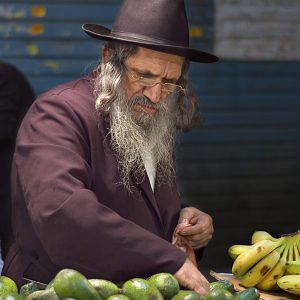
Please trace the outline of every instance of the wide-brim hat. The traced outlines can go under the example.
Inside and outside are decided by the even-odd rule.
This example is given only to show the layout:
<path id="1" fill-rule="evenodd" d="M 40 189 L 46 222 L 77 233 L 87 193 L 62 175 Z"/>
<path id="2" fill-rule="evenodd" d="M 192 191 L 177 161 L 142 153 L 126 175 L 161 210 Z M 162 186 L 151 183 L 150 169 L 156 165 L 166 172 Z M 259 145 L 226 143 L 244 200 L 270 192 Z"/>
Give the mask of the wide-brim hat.
<path id="1" fill-rule="evenodd" d="M 214 55 L 197 49 L 193 49 L 189 47 L 189 30 L 185 7 L 184 0 L 124 0 L 119 10 L 111 30 L 99 24 L 84 24 L 82 27 L 85 32 L 93 38 L 110 41 L 116 41 L 135 44 L 139 46 L 155 50 L 186 57 L 190 60 L 197 62 L 210 63 L 218 61 L 218 57 Z"/>

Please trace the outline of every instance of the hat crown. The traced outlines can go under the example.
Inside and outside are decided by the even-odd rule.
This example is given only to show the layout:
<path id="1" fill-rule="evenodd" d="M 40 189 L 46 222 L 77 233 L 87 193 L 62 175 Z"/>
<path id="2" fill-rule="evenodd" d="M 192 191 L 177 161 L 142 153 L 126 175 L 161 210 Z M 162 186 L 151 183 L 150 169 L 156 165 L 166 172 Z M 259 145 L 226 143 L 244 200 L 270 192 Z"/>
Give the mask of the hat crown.
<path id="1" fill-rule="evenodd" d="M 189 48 L 189 33 L 188 22 L 185 7 L 184 0 L 123 0 L 123 1 L 111 30 L 101 25 L 89 23 L 83 25 L 83 30 L 89 35 L 95 38 L 104 40 L 135 44 L 141 47 L 145 47 L 154 50 L 168 53 L 185 57 L 192 61 L 208 63 L 215 62 L 219 59 L 215 55 L 199 50 Z"/>
<path id="2" fill-rule="evenodd" d="M 188 24 L 184 2 L 183 0 L 125 0 L 120 8 L 112 28 L 112 33 L 120 33 L 139 36 L 141 38 L 150 39 L 164 42 L 166 41 L 172 44 L 187 47 L 189 46 L 189 33 Z"/>

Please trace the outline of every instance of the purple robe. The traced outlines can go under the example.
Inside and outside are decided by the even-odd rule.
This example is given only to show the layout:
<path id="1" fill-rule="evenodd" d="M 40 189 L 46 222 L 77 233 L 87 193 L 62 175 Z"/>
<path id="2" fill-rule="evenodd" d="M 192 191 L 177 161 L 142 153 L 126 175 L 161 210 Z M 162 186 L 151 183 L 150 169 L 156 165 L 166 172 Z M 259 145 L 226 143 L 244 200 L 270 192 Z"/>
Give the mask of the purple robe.
<path id="1" fill-rule="evenodd" d="M 5 261 L 3 274 L 11 277 L 20 285 L 24 283 L 23 277 L 32 279 L 46 283 L 50 281 L 61 268 L 73 268 L 83 273 L 87 278 L 102 278 L 116 282 L 135 277 L 145 277 L 158 272 L 166 272 L 175 273 L 185 261 L 186 255 L 170 243 L 173 231 L 177 223 L 181 205 L 175 181 L 170 185 L 156 183 L 154 193 L 146 174 L 142 183 L 138 184 L 136 178 L 131 178 L 135 188 L 131 195 L 120 183 L 120 175 L 116 158 L 111 149 L 107 122 L 95 110 L 95 97 L 93 93 L 93 77 L 85 77 L 73 82 L 59 86 L 40 96 L 34 103 L 27 114 L 19 130 L 13 163 L 12 172 L 13 225 L 16 242 L 11 248 Z"/>

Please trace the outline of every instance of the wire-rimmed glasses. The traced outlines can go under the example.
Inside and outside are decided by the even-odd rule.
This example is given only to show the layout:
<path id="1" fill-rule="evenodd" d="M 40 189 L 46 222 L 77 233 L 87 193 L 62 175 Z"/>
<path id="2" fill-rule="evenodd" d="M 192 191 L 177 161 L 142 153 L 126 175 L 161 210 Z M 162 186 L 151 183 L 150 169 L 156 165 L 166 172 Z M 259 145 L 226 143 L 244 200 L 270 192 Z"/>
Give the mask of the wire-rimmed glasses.
<path id="1" fill-rule="evenodd" d="M 135 71 L 131 70 L 125 65 L 124 66 L 125 68 L 128 73 L 132 79 L 137 82 L 141 85 L 147 87 L 152 87 L 158 84 L 160 85 L 162 93 L 163 92 L 169 94 L 183 92 L 185 92 L 185 90 L 182 86 L 175 84 L 171 83 L 157 82 L 155 78 L 142 76 L 143 75 L 139 74 Z"/>

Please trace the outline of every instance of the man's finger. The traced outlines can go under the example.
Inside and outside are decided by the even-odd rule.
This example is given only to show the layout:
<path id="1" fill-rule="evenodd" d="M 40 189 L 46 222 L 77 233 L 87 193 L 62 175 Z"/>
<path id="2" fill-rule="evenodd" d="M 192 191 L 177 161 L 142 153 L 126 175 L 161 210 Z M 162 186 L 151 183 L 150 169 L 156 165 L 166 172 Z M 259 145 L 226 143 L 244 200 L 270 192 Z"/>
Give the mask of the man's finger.
<path id="1" fill-rule="evenodd" d="M 203 229 L 201 225 L 199 224 L 194 224 L 196 225 L 186 226 L 185 229 L 184 227 L 180 233 L 181 235 L 186 236 L 190 235 L 201 234 L 202 231 L 203 233 Z"/>
<path id="2" fill-rule="evenodd" d="M 180 217 L 178 221 L 178 224 L 189 224 L 188 218 L 187 218 L 183 216 L 184 217 Z"/>

